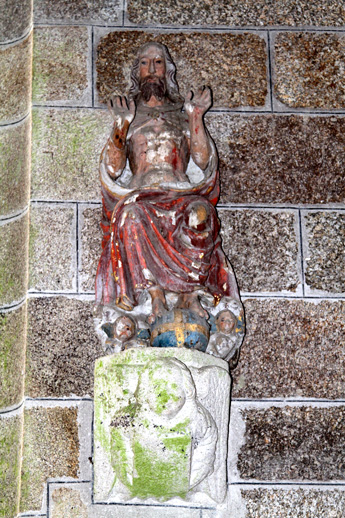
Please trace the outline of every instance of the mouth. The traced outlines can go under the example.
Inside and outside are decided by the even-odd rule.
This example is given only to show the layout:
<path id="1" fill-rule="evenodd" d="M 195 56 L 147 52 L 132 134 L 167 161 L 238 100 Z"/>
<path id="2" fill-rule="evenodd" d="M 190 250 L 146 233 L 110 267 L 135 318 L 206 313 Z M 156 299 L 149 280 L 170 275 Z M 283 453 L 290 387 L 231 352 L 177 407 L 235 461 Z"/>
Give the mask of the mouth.
<path id="1" fill-rule="evenodd" d="M 150 75 L 150 76 L 145 77 L 143 81 L 146 82 L 158 82 L 160 78 L 158 76 L 154 75 Z"/>

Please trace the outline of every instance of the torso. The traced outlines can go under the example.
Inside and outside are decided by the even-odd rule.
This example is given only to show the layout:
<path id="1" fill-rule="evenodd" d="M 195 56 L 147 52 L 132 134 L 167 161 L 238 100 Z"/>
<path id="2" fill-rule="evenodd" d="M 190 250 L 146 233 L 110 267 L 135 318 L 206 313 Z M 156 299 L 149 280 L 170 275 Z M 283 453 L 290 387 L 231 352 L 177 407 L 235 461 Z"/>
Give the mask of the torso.
<path id="1" fill-rule="evenodd" d="M 129 146 L 128 156 L 131 169 L 134 175 L 130 187 L 134 188 L 157 185 L 168 182 L 187 181 L 186 171 L 189 160 L 188 122 L 184 114 L 179 110 L 174 110 L 170 105 L 170 109 L 165 107 L 152 108 L 146 107 L 142 110 L 138 109 L 136 116 L 131 125 L 128 136 Z"/>

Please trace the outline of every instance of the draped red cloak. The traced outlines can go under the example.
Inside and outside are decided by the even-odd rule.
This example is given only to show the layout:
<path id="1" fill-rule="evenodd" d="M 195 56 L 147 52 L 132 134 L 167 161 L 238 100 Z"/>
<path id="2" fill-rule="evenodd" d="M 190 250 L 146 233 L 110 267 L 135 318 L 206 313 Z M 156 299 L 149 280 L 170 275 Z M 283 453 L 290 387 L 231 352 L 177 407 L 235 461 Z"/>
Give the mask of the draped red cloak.
<path id="1" fill-rule="evenodd" d="M 140 292 L 153 286 L 159 286 L 167 291 L 181 293 L 190 292 L 201 289 L 213 295 L 216 305 L 225 295 L 239 300 L 236 281 L 231 267 L 222 250 L 219 232 L 219 222 L 215 208 L 219 195 L 219 185 L 218 172 L 215 170 L 202 184 L 183 190 L 176 188 L 157 188 L 145 187 L 121 197 L 113 193 L 104 183 L 102 187 L 103 207 L 103 219 L 101 224 L 104 234 L 102 245 L 103 249 L 96 274 L 96 303 L 106 305 L 116 305 L 128 311 L 138 304 Z M 206 224 L 197 229 L 188 225 L 188 214 L 194 204 L 205 207 L 207 214 Z"/>

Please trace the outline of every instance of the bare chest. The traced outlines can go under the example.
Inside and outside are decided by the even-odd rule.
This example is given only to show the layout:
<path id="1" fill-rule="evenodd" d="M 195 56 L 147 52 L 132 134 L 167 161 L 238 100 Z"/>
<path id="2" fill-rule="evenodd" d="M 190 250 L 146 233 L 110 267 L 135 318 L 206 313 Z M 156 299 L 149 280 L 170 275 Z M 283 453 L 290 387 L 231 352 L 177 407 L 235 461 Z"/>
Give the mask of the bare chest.
<path id="1" fill-rule="evenodd" d="M 158 116 L 157 118 L 151 117 L 139 117 L 134 122 L 131 128 L 130 141 L 132 149 L 144 148 L 148 152 L 152 151 L 160 154 L 164 152 L 164 150 L 168 151 L 173 147 L 180 149 L 186 137 L 185 134 L 185 129 L 178 118 L 174 117 L 167 118 L 163 116 Z"/>

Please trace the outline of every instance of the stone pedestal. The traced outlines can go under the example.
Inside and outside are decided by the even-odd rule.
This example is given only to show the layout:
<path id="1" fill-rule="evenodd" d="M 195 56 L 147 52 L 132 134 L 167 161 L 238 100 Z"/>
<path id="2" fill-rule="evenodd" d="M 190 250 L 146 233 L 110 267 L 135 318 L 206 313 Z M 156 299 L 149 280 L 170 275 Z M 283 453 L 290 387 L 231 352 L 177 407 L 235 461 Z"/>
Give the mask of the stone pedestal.
<path id="1" fill-rule="evenodd" d="M 179 348 L 145 348 L 133 349 L 99 359 L 96 363 L 95 372 L 94 461 L 94 501 L 105 503 L 131 501 L 181 501 L 204 505 L 208 503 L 220 504 L 226 499 L 226 463 L 231 382 L 227 362 L 198 351 Z"/>

